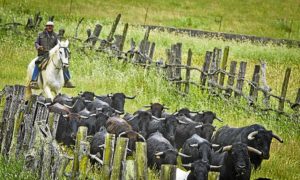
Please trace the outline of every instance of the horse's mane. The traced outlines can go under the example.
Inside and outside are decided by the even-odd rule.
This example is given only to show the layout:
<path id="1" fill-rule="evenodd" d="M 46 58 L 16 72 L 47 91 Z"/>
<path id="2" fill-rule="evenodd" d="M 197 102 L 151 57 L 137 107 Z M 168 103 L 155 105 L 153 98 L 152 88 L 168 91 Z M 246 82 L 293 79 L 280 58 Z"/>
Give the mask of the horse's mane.
<path id="1" fill-rule="evenodd" d="M 59 42 L 58 42 L 56 46 L 53 47 L 49 52 L 49 56 L 52 57 L 56 52 L 57 54 L 57 50 L 58 51 L 60 46 L 64 47 L 69 45 L 66 45 L 66 42 L 68 41 L 61 41 Z"/>

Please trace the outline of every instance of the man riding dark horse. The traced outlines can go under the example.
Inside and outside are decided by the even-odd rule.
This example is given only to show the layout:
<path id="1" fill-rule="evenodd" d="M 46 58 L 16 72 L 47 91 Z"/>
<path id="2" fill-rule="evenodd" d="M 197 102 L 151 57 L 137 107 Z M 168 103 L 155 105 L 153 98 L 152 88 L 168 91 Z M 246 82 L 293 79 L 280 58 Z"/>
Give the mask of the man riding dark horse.
<path id="1" fill-rule="evenodd" d="M 35 66 L 30 84 L 31 89 L 39 89 L 39 87 L 37 81 L 39 73 L 40 70 L 39 65 L 49 58 L 49 50 L 56 46 L 58 42 L 58 38 L 57 34 L 53 31 L 54 25 L 54 23 L 50 21 L 46 22 L 46 27 L 44 31 L 39 33 L 37 38 L 35 42 L 35 48 L 37 49 L 38 53 L 38 57 L 36 61 L 35 62 Z M 71 78 L 70 73 L 67 67 L 66 66 L 63 70 L 64 78 L 65 82 L 64 87 L 69 88 L 74 88 L 75 86 L 71 83 L 70 78 Z"/>

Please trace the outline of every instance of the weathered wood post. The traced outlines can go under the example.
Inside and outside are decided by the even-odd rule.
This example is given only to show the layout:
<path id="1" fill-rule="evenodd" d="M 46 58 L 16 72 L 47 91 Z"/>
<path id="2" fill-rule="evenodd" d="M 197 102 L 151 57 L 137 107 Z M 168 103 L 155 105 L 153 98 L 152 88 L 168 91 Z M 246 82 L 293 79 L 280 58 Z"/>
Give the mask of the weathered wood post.
<path id="1" fill-rule="evenodd" d="M 122 40 L 120 44 L 119 50 L 122 51 L 123 51 L 126 38 L 128 30 L 128 24 L 127 22 L 124 26 L 122 37 Z"/>
<path id="2" fill-rule="evenodd" d="M 56 138 L 56 134 L 59 121 L 60 115 L 59 113 L 50 112 L 49 115 L 48 122 L 50 129 L 52 133 L 52 137 L 55 139 Z"/>
<path id="3" fill-rule="evenodd" d="M 227 86 L 226 95 L 227 97 L 231 97 L 233 85 L 234 85 L 234 81 L 236 72 L 236 66 L 237 62 L 235 61 L 231 61 L 229 75 L 228 74 L 229 78 L 228 76 Z"/>
<path id="4" fill-rule="evenodd" d="M 151 64 L 153 59 L 155 48 L 156 45 L 154 41 L 153 43 L 152 41 L 150 50 L 149 55 L 149 61 L 148 59 L 149 64 Z"/>
<path id="5" fill-rule="evenodd" d="M 217 82 L 218 75 L 217 70 L 217 65 L 218 53 L 218 49 L 216 48 L 214 48 L 213 53 L 212 61 L 211 61 L 209 73 L 208 78 L 209 78 L 208 85 L 208 86 L 212 88 L 210 90 L 213 94 L 215 91 L 215 85 Z"/>
<path id="6" fill-rule="evenodd" d="M 300 89 L 299 87 L 297 95 L 295 99 L 295 103 L 290 107 L 295 111 L 299 111 L 300 103 Z"/>
<path id="7" fill-rule="evenodd" d="M 284 80 L 282 86 L 281 95 L 281 99 L 279 101 L 278 107 L 278 111 L 280 111 L 280 112 L 284 110 L 284 107 L 285 99 L 288 87 L 289 80 L 291 72 L 291 68 L 287 68 L 285 74 Z"/>
<path id="8" fill-rule="evenodd" d="M 84 141 L 80 141 L 80 145 L 78 154 L 79 168 L 79 179 L 86 179 L 87 177 L 87 171 L 89 160 L 88 153 L 89 155 L 90 149 L 90 144 L 88 142 Z"/>
<path id="9" fill-rule="evenodd" d="M 220 70 L 221 68 L 219 83 L 220 86 L 224 86 L 225 75 L 226 69 L 228 59 L 229 51 L 229 46 L 226 46 L 224 50 L 223 58 L 221 63 L 221 67 Z M 220 90 L 219 88 L 219 92 L 222 92 L 221 88 Z M 223 70 L 224 72 L 222 72 Z"/>
<path id="10" fill-rule="evenodd" d="M 245 75 L 246 73 L 247 62 L 242 61 L 241 63 L 240 61 L 240 66 L 239 73 L 237 79 L 236 88 L 240 93 L 235 92 L 234 95 L 234 96 L 238 98 L 239 96 L 240 98 L 243 88 Z"/>
<path id="11" fill-rule="evenodd" d="M 111 170 L 113 159 L 114 150 L 115 140 L 115 134 L 110 134 L 108 133 L 105 138 L 105 146 L 103 156 L 103 167 L 104 179 L 109 179 L 110 177 Z"/>
<path id="12" fill-rule="evenodd" d="M 69 163 L 73 158 L 68 156 L 65 154 L 63 154 L 59 153 L 58 157 L 55 157 L 54 166 L 53 164 L 52 171 L 52 179 L 55 179 L 56 180 L 61 178 L 64 177 L 65 171 L 66 168 Z"/>
<path id="13" fill-rule="evenodd" d="M 124 179 L 127 180 L 135 180 L 137 179 L 137 175 L 135 174 L 137 174 L 135 161 L 133 160 L 127 160 L 126 163 L 125 168 L 125 172 Z"/>
<path id="14" fill-rule="evenodd" d="M 167 59 L 166 57 L 166 66 L 167 64 L 166 71 L 166 75 L 167 79 L 172 79 L 172 67 L 171 66 L 167 66 L 171 64 L 171 50 L 170 49 L 166 49 L 165 53 L 166 52 Z"/>
<path id="15" fill-rule="evenodd" d="M 102 28 L 103 27 L 99 24 L 96 24 L 92 35 L 90 38 L 91 43 L 92 41 L 92 45 L 93 47 L 96 43 L 101 32 Z"/>
<path id="16" fill-rule="evenodd" d="M 113 24 L 110 32 L 107 38 L 108 43 L 109 42 L 112 42 L 113 40 L 114 34 L 115 32 L 121 17 L 121 14 L 118 14 Z"/>
<path id="17" fill-rule="evenodd" d="M 192 52 L 190 48 L 188 51 L 187 65 L 186 72 L 186 78 L 185 89 L 185 93 L 187 94 L 189 93 L 190 85 L 190 81 L 189 83 L 190 79 L 190 74 L 191 68 L 190 70 L 192 58 Z"/>
<path id="18" fill-rule="evenodd" d="M 74 153 L 74 157 L 72 173 L 72 177 L 73 179 L 78 177 L 79 169 L 79 157 L 80 147 L 80 143 L 81 141 L 85 141 L 87 136 L 87 127 L 80 126 L 78 129 L 78 131 L 76 137 Z"/>
<path id="19" fill-rule="evenodd" d="M 125 164 L 127 152 L 128 142 L 128 138 L 124 138 L 120 137 L 118 139 L 117 137 L 117 142 L 115 151 L 114 155 L 113 166 L 111 174 L 111 180 L 117 180 L 125 178 L 123 177 L 124 173 L 123 174 L 124 169 L 123 164 Z"/>
<path id="20" fill-rule="evenodd" d="M 169 165 L 163 164 L 161 167 L 161 171 L 160 180 L 175 180 L 176 178 L 176 165 Z"/>
<path id="21" fill-rule="evenodd" d="M 40 124 L 40 131 L 42 131 L 43 135 L 43 143 L 42 154 L 41 171 L 41 179 L 50 179 L 51 175 L 52 160 L 53 154 L 52 147 L 52 143 L 53 139 L 49 127 L 45 122 Z"/>
<path id="22" fill-rule="evenodd" d="M 8 117 L 7 126 L 5 130 L 4 128 L 4 134 L 2 143 L 1 152 L 4 155 L 8 155 L 10 147 L 13 134 L 14 125 L 15 121 L 15 114 L 17 113 L 18 107 L 18 106 L 24 98 L 25 90 L 25 86 L 17 85 L 14 86 L 14 87 L 11 105 L 10 105 Z"/>
<path id="23" fill-rule="evenodd" d="M 5 134 L 7 127 L 7 123 L 9 115 L 11 105 L 13 97 L 13 90 L 14 90 L 13 86 L 5 86 L 4 90 L 5 94 L 3 94 L 3 97 L 1 101 L 1 105 L 3 102 L 3 108 L 1 112 L 2 116 L 1 115 L 0 132 L 0 144 L 2 150 L 2 145 L 4 140 Z"/>
<path id="24" fill-rule="evenodd" d="M 205 60 L 203 65 L 202 70 L 200 77 L 201 87 L 202 85 L 202 91 L 204 88 L 206 83 L 207 77 L 207 75 L 209 68 L 212 56 L 212 52 L 208 51 L 207 51 L 205 56 Z"/>
<path id="25" fill-rule="evenodd" d="M 266 108 L 270 108 L 270 97 L 269 93 L 271 90 L 272 89 L 268 86 L 267 82 L 266 67 L 266 62 L 262 61 L 261 62 L 261 78 L 262 86 L 264 97 L 263 102 Z"/>
<path id="26" fill-rule="evenodd" d="M 260 65 L 255 65 L 254 71 L 251 84 L 250 85 L 250 91 L 249 95 L 251 99 L 251 102 L 248 103 L 251 105 L 255 105 L 253 104 L 257 101 L 258 91 L 259 83 L 260 73 L 259 75 L 260 71 Z"/>
<path id="27" fill-rule="evenodd" d="M 136 161 L 137 179 L 140 180 L 147 180 L 148 178 L 147 161 L 147 146 L 145 142 L 136 142 Z"/>
<path id="28" fill-rule="evenodd" d="M 176 61 L 173 63 L 180 66 L 182 63 L 182 43 L 177 43 L 175 47 L 175 57 L 174 61 Z M 177 81 L 182 81 L 180 80 L 182 80 L 181 73 L 181 67 L 175 67 L 175 76 Z M 180 92 L 181 88 L 181 83 L 179 82 L 177 83 L 176 84 L 177 88 Z"/>

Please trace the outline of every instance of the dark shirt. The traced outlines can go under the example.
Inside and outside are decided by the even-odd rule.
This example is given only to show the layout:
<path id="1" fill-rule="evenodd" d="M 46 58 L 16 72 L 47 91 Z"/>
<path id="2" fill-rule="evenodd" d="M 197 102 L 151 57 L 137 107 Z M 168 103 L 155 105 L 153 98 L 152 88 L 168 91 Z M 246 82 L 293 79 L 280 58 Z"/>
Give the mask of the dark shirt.
<path id="1" fill-rule="evenodd" d="M 37 38 L 35 42 L 35 46 L 38 51 L 38 56 L 44 55 L 46 53 L 50 50 L 57 45 L 58 41 L 58 38 L 56 33 L 54 32 L 48 32 L 47 30 L 43 30 L 45 31 L 39 33 Z M 43 46 L 44 49 L 42 50 L 38 50 L 39 45 L 40 46 Z"/>

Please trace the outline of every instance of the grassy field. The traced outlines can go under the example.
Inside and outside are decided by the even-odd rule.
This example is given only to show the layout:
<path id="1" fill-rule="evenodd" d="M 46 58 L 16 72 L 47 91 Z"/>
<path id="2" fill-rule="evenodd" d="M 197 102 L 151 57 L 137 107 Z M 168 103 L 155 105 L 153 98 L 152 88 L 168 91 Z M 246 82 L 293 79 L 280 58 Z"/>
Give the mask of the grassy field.
<path id="1" fill-rule="evenodd" d="M 12 1 L 2 0 L 1 6 L 5 8 L 13 9 L 20 12 L 26 12 L 45 11 L 57 16 L 67 16 L 71 17 L 83 16 L 95 19 L 106 19 L 110 20 L 119 13 L 122 13 L 125 21 L 134 24 L 150 24 L 192 28 L 213 31 L 217 31 L 237 33 L 280 38 L 300 39 L 300 1 L 294 0 L 287 0 L 283 1 L 279 0 L 248 0 L 250 1 L 242 0 L 185 0 L 181 1 L 171 0 L 153 0 L 149 1 L 145 0 L 108 0 L 110 1 L 99 0 L 95 1 L 91 0 L 47 0 L 42 3 L 38 0 L 17 0 Z"/>
<path id="2" fill-rule="evenodd" d="M 165 80 L 153 70 L 147 71 L 131 64 L 125 64 L 109 59 L 105 56 L 90 52 L 88 57 L 84 54 L 76 50 L 76 42 L 71 42 L 72 59 L 71 69 L 73 80 L 77 86 L 74 90 L 64 89 L 63 92 L 74 96 L 81 91 L 93 91 L 99 94 L 105 94 L 113 92 L 124 92 L 129 95 L 137 95 L 136 99 L 126 103 L 125 110 L 132 112 L 151 102 L 161 102 L 167 105 L 174 111 L 182 107 L 189 107 L 194 110 L 213 110 L 226 122 L 216 124 L 218 128 L 227 124 L 233 126 L 243 126 L 255 123 L 259 123 L 274 131 L 286 141 L 283 145 L 273 140 L 270 160 L 264 161 L 261 169 L 253 173 L 253 178 L 266 177 L 273 179 L 300 179 L 300 143 L 299 123 L 295 123 L 283 117 L 278 117 L 273 114 L 264 114 L 247 109 L 246 102 L 237 102 L 233 100 L 226 102 L 217 98 L 210 97 L 205 93 L 201 94 L 198 89 L 193 87 L 189 96 L 185 97 L 179 96 Z M 295 99 L 296 89 L 300 87 L 300 50 L 296 48 L 289 48 L 270 45 L 262 46 L 249 43 L 239 43 L 232 41 L 226 42 L 216 39 L 209 40 L 200 38 L 192 38 L 185 35 L 177 35 L 158 32 L 152 32 L 149 39 L 156 42 L 157 48 L 154 59 L 165 58 L 164 49 L 177 42 L 183 42 L 184 60 L 188 47 L 194 51 L 193 64 L 198 66 L 202 65 L 206 50 L 211 50 L 215 47 L 221 47 L 230 46 L 230 60 L 245 61 L 250 65 L 247 74 L 248 80 L 252 73 L 254 64 L 258 63 L 260 59 L 264 59 L 268 65 L 268 82 L 273 89 L 274 93 L 279 94 L 285 68 L 292 67 L 292 72 L 288 94 L 288 98 Z M 35 31 L 19 37 L 11 32 L 0 32 L 0 87 L 9 84 L 25 84 L 26 67 L 36 54 L 33 44 L 36 35 Z M 105 15 L 100 9 L 96 11 L 86 11 L 85 16 L 92 18 L 83 22 L 79 36 L 85 39 L 85 30 L 93 27 L 95 23 L 105 24 L 101 38 L 106 37 L 110 28 L 109 22 L 118 12 L 119 3 L 112 12 L 106 13 L 106 17 L 102 19 Z M 6 2 L 5 6 L 11 9 L 0 9 L 0 15 L 4 21 L 8 21 L 14 17 L 22 22 L 26 22 L 26 8 L 30 7 L 32 1 L 27 0 L 27 5 L 22 6 L 22 11 L 17 11 L 10 2 Z M 66 36 L 73 36 L 77 18 L 83 13 L 78 10 L 70 17 L 65 17 L 66 13 L 62 12 L 56 22 L 56 28 L 62 27 L 66 28 Z M 144 30 L 130 27 L 125 49 L 128 49 L 130 37 L 137 41 L 142 39 Z M 51 6 L 42 16 L 46 17 L 56 10 Z M 125 12 L 123 22 L 131 22 Z M 167 9 L 169 1 L 164 1 L 161 6 Z M 9 171 L 8 173 L 17 177 L 17 171 Z M 29 12 L 36 12 L 37 4 Z M 74 6 L 80 5 L 80 1 L 74 1 Z M 0 169 L 0 173 L 7 173 L 4 168 Z M 45 6 L 40 6 L 41 10 L 46 10 Z M 133 1 L 129 1 L 127 5 L 132 5 Z M 0 159 L 1 164 L 5 164 L 4 160 Z M 59 8 L 68 10 L 67 6 Z M 118 34 L 123 30 L 119 27 Z M 137 23 L 143 23 L 137 18 Z M 194 78 L 199 75 L 192 74 Z M 88 8 L 81 3 L 82 7 Z M 280 0 L 275 2 L 280 4 Z M 6 179 L 15 179 L 9 177 Z"/>

